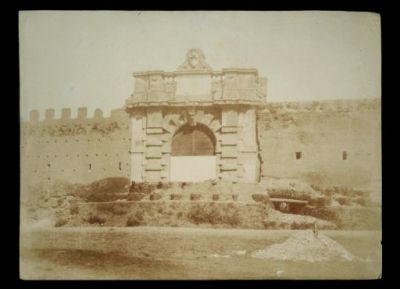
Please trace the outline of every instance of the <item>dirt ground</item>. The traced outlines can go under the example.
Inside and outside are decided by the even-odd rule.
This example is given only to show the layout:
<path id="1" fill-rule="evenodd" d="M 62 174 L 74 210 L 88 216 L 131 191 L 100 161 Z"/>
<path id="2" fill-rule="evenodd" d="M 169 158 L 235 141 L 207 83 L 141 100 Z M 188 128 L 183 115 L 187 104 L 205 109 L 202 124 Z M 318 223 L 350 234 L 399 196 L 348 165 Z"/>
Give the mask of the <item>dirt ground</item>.
<path id="1" fill-rule="evenodd" d="M 207 229 L 189 228 L 161 228 L 153 227 L 113 228 L 60 228 L 48 230 L 21 231 L 20 273 L 22 279 L 174 279 L 374 279 L 379 278 L 381 270 L 381 254 L 380 247 L 381 233 L 376 231 L 323 231 L 319 232 L 338 242 L 358 259 L 351 261 L 307 262 L 303 261 L 273 260 L 253 258 L 252 254 L 273 244 L 282 243 L 293 235 L 296 231 L 276 230 Z"/>

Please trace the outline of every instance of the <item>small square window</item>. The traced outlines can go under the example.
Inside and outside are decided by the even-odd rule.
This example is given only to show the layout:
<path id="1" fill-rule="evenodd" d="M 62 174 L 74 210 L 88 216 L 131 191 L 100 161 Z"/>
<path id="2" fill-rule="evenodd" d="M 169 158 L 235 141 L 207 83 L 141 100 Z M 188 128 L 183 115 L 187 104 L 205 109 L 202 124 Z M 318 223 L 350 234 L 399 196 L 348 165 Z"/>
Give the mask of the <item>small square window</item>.
<path id="1" fill-rule="evenodd" d="M 298 160 L 302 158 L 302 153 L 300 152 L 296 152 L 295 154 L 296 160 Z"/>
<path id="2" fill-rule="evenodd" d="M 343 151 L 342 154 L 342 160 L 347 160 L 347 151 Z"/>

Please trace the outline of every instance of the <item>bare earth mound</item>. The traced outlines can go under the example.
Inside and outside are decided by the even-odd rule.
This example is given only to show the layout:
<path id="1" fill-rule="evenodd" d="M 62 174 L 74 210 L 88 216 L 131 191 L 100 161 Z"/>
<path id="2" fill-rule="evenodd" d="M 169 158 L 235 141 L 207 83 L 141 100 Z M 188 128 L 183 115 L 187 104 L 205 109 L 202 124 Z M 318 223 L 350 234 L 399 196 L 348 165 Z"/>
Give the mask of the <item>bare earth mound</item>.
<path id="1" fill-rule="evenodd" d="M 260 258 L 278 260 L 303 261 L 313 262 L 318 261 L 330 261 L 334 260 L 343 261 L 353 261 L 357 258 L 349 252 L 340 244 L 328 237 L 322 234 L 315 236 L 311 230 L 298 232 L 292 237 L 291 237 L 284 242 L 279 244 L 274 244 L 264 249 L 254 252 L 251 256 L 256 258 Z"/>

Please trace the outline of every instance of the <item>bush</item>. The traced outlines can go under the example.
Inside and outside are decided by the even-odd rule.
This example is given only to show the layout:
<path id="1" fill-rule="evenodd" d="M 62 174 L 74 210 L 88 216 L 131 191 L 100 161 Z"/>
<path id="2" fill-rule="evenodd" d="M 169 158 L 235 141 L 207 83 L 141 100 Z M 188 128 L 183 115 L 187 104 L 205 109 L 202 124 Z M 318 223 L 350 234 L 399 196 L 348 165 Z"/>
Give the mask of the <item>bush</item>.
<path id="1" fill-rule="evenodd" d="M 182 194 L 171 194 L 170 196 L 171 200 L 181 200 L 183 196 Z"/>
<path id="2" fill-rule="evenodd" d="M 132 216 L 130 216 L 127 221 L 126 224 L 126 226 L 130 227 L 139 226 L 141 225 L 141 221 L 139 221 L 136 217 Z"/>
<path id="3" fill-rule="evenodd" d="M 362 191 L 357 190 L 353 190 L 352 196 L 355 197 L 365 197 L 366 193 Z"/>
<path id="4" fill-rule="evenodd" d="M 141 211 L 137 211 L 135 215 L 130 215 L 127 220 L 126 225 L 126 226 L 131 227 L 136 226 L 140 226 L 143 222 L 143 212 Z"/>
<path id="5" fill-rule="evenodd" d="M 70 207 L 69 211 L 70 209 L 70 214 L 72 215 L 79 214 L 79 207 L 77 203 L 76 202 L 72 202 L 74 203 L 71 203 Z"/>
<path id="6" fill-rule="evenodd" d="M 322 207 L 326 205 L 328 201 L 329 200 L 325 197 L 320 197 L 316 198 L 310 199 L 309 204 L 313 206 Z"/>
<path id="7" fill-rule="evenodd" d="M 111 203 L 98 203 L 100 204 L 96 204 L 96 208 L 99 212 L 108 213 L 112 213 L 113 209 L 113 204 Z"/>
<path id="8" fill-rule="evenodd" d="M 200 200 L 201 198 L 201 194 L 191 194 L 190 199 L 193 200 Z"/>
<path id="9" fill-rule="evenodd" d="M 91 183 L 87 185 L 80 186 L 76 191 L 79 196 L 87 201 L 92 202 L 101 202 L 114 201 L 119 198 L 118 194 L 125 193 L 129 184 L 129 178 L 114 177 L 116 178 L 107 178 L 97 181 Z"/>
<path id="10" fill-rule="evenodd" d="M 307 200 L 307 202 L 310 198 L 309 196 L 306 192 L 302 192 L 296 191 L 293 189 L 268 189 L 268 195 L 273 198 L 289 198 L 301 200 Z"/>
<path id="11" fill-rule="evenodd" d="M 276 222 L 274 221 L 270 221 L 264 220 L 266 221 L 263 221 L 264 228 L 267 229 L 276 229 L 277 227 Z"/>
<path id="12" fill-rule="evenodd" d="M 318 184 L 310 184 L 310 186 L 313 190 L 318 191 L 322 192 L 321 191 L 321 186 Z"/>
<path id="13" fill-rule="evenodd" d="M 268 194 L 252 194 L 252 199 L 257 202 L 260 202 L 265 204 L 269 203 L 270 199 Z"/>
<path id="14" fill-rule="evenodd" d="M 115 203 L 117 204 L 112 204 L 114 205 L 112 209 L 112 213 L 115 215 L 124 215 L 128 213 L 128 208 L 124 205 L 120 203 Z"/>
<path id="15" fill-rule="evenodd" d="M 362 206 L 366 206 L 367 204 L 367 202 L 365 198 L 361 197 L 357 197 L 353 199 L 353 202 L 357 204 Z"/>
<path id="16" fill-rule="evenodd" d="M 213 202 L 214 201 L 218 201 L 220 197 L 218 194 L 213 194 L 212 197 Z"/>
<path id="17" fill-rule="evenodd" d="M 150 196 L 150 200 L 158 200 L 162 198 L 162 195 L 159 193 L 152 193 Z"/>
<path id="18" fill-rule="evenodd" d="M 87 219 L 87 222 L 91 224 L 96 224 L 96 223 L 100 225 L 104 225 L 106 221 L 107 220 L 103 217 L 97 215 L 93 215 L 91 213 Z"/>
<path id="19" fill-rule="evenodd" d="M 65 219 L 63 218 L 58 218 L 55 223 L 55 227 L 59 227 L 63 226 L 69 222 Z"/>
<path id="20" fill-rule="evenodd" d="M 355 190 L 351 188 L 339 186 L 334 186 L 332 187 L 328 187 L 322 190 L 322 193 L 326 195 L 330 196 L 334 194 L 338 194 L 343 196 L 344 197 L 360 197 L 366 194 L 363 191 Z"/>
<path id="21" fill-rule="evenodd" d="M 282 229 L 286 230 L 291 228 L 291 225 L 292 224 L 283 222 L 279 224 L 279 228 Z"/>
<path id="22" fill-rule="evenodd" d="M 351 205 L 352 201 L 351 198 L 347 197 L 339 197 L 335 198 L 337 202 L 341 205 Z"/>
<path id="23" fill-rule="evenodd" d="M 152 183 L 142 182 L 144 183 L 139 183 L 131 184 L 129 191 L 129 192 L 136 193 L 149 194 L 153 192 L 157 187 L 160 187 L 160 184 L 158 183 Z M 166 185 L 161 184 L 161 187 L 169 187 Z"/>
<path id="24" fill-rule="evenodd" d="M 306 205 L 303 210 L 304 215 L 306 215 L 313 216 L 313 217 L 325 220 L 336 222 L 338 218 L 337 214 L 332 208 L 322 207 L 313 207 Z"/>
<path id="25" fill-rule="evenodd" d="M 57 200 L 57 206 L 59 207 L 63 204 L 64 200 L 60 198 L 58 199 Z"/>

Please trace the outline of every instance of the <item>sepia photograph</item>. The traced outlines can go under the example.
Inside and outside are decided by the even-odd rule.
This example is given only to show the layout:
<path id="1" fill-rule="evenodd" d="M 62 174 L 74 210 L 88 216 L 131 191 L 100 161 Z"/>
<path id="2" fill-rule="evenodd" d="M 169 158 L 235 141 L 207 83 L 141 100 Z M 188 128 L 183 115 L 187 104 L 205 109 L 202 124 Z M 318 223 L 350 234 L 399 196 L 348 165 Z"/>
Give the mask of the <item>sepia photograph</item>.
<path id="1" fill-rule="evenodd" d="M 381 137 L 381 19 L 378 13 L 339 11 L 43 11 L 19 11 L 20 129 L 20 242 L 19 274 L 22 280 L 371 280 L 382 278 L 382 160 Z"/>

